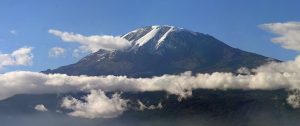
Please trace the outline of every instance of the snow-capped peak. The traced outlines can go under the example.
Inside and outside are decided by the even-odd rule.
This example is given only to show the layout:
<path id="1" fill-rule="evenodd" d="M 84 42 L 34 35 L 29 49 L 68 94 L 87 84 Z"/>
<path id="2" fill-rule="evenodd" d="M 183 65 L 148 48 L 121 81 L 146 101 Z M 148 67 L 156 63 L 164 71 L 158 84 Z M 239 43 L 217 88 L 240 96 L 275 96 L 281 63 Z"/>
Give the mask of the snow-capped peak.
<path id="1" fill-rule="evenodd" d="M 132 46 L 133 49 L 138 48 L 144 45 L 149 42 L 155 42 L 155 45 L 154 43 L 156 49 L 162 44 L 170 33 L 177 30 L 181 30 L 183 28 L 178 28 L 173 26 L 163 25 L 162 26 L 158 25 L 152 25 L 154 26 L 149 26 L 137 29 L 126 34 L 122 36 L 121 37 L 126 39 L 131 42 Z"/>
<path id="2" fill-rule="evenodd" d="M 160 27 L 158 26 L 152 26 L 152 30 L 142 37 L 136 41 L 135 45 L 141 46 L 145 44 L 146 43 L 156 35 L 160 29 Z"/>
<path id="3" fill-rule="evenodd" d="M 150 27 L 153 29 L 155 29 L 161 27 L 158 25 L 154 25 Z"/>

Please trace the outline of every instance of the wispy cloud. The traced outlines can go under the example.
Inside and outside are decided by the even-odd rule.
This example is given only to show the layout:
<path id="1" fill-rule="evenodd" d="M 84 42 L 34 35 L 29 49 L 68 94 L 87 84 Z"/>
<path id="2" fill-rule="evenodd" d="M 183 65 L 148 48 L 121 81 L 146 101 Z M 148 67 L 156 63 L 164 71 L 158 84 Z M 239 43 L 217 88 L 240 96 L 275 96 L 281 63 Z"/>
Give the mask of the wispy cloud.
<path id="1" fill-rule="evenodd" d="M 13 35 L 17 35 L 19 33 L 15 30 L 10 30 L 9 32 Z"/>
<path id="2" fill-rule="evenodd" d="M 72 53 L 72 56 L 76 58 L 80 58 L 88 52 L 85 52 L 79 49 L 74 49 Z"/>
<path id="3" fill-rule="evenodd" d="M 112 50 L 121 50 L 130 46 L 130 42 L 118 36 L 104 35 L 97 35 L 85 36 L 80 34 L 76 34 L 71 32 L 65 32 L 53 29 L 51 29 L 47 32 L 56 36 L 60 37 L 63 41 L 68 42 L 72 42 L 80 44 L 80 47 L 78 48 L 80 51 L 91 52 L 95 52 L 99 50 L 99 49 Z"/>
<path id="4" fill-rule="evenodd" d="M 32 51 L 32 48 L 30 47 L 23 47 L 21 48 L 20 48 L 16 50 L 9 54 L 4 54 L 0 53 L 0 68 L 2 68 L 6 66 L 18 66 L 22 65 L 25 66 L 32 65 L 32 63 L 33 55 L 31 51 Z"/>
<path id="5" fill-rule="evenodd" d="M 49 57 L 53 57 L 56 58 L 64 55 L 65 53 L 65 49 L 60 47 L 54 47 L 50 49 L 48 53 Z"/>
<path id="6" fill-rule="evenodd" d="M 300 22 L 287 22 L 283 23 L 269 23 L 260 25 L 260 27 L 266 30 L 271 31 L 271 32 L 276 34 L 280 36 L 275 38 L 274 39 L 273 37 L 272 42 L 281 44 L 283 48 L 299 51 L 300 51 Z"/>

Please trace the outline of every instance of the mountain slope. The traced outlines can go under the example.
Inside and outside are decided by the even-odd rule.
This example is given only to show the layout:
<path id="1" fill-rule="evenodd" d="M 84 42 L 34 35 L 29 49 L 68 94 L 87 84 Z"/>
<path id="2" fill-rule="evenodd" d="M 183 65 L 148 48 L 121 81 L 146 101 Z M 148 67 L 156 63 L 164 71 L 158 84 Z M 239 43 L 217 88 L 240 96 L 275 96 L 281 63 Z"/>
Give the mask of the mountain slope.
<path id="1" fill-rule="evenodd" d="M 132 77 L 143 77 L 158 76 L 164 74 L 176 74 L 191 70 L 193 73 L 204 72 L 213 72 L 218 71 L 235 72 L 238 68 L 243 67 L 253 68 L 263 64 L 273 59 L 256 54 L 240 50 L 229 46 L 213 37 L 208 35 L 171 26 L 149 26 L 137 29 L 122 36 L 121 37 L 131 42 L 131 47 L 123 50 L 116 50 L 112 51 L 100 50 L 85 57 L 78 62 L 74 64 L 63 66 L 53 70 L 43 71 L 46 73 L 65 73 L 71 75 L 126 75 Z"/>
<path id="2" fill-rule="evenodd" d="M 60 99 L 71 94 L 64 94 L 59 95 L 55 94 L 33 95 L 17 95 L 6 100 L 0 101 L 0 119 L 1 125 L 8 126 L 31 126 L 35 125 L 50 126 L 64 126 L 69 123 L 73 126 L 97 126 L 101 125 L 110 126 L 191 126 L 260 126 L 295 126 L 300 124 L 300 116 L 299 109 L 292 109 L 286 102 L 286 96 L 289 94 L 284 90 L 208 90 L 202 89 L 193 91 L 193 97 L 188 98 L 181 101 L 177 101 L 177 96 L 169 95 L 165 92 L 151 92 L 135 93 L 125 92 L 121 95 L 126 99 L 130 99 L 132 108 L 122 114 L 118 117 L 109 119 L 104 119 L 100 118 L 94 119 L 75 118 L 65 114 L 64 113 L 70 112 L 63 109 L 58 105 L 61 103 Z M 141 111 L 133 108 L 138 107 L 137 102 L 139 100 L 149 106 L 160 102 L 164 107 L 160 109 L 148 110 Z M 48 107 L 49 112 L 41 112 L 34 110 L 34 106 L 41 103 Z M 72 94 L 71 95 L 81 99 L 82 94 Z"/>

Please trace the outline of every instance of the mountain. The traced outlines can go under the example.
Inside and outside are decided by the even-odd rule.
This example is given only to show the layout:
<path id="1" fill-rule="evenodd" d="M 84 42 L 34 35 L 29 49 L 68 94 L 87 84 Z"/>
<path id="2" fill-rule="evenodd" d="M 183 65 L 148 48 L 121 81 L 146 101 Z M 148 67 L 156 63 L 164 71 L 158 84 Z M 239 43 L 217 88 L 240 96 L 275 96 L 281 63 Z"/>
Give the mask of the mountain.
<path id="1" fill-rule="evenodd" d="M 129 48 L 122 50 L 117 50 L 109 51 L 100 49 L 100 50 L 85 57 L 78 62 L 70 65 L 63 66 L 53 70 L 43 71 L 46 73 L 64 73 L 70 75 L 126 75 L 132 77 L 143 77 L 158 76 L 164 74 L 176 74 L 191 70 L 193 73 L 222 71 L 227 72 L 234 72 L 241 67 L 253 68 L 263 64 L 273 59 L 231 47 L 219 40 L 209 35 L 171 26 L 149 26 L 147 27 L 140 28 L 121 36 L 123 38 L 131 42 L 131 46 Z"/>
<path id="2" fill-rule="evenodd" d="M 164 91 L 138 92 L 124 92 L 121 94 L 123 99 L 128 99 L 128 110 L 121 115 L 115 118 L 105 119 L 101 118 L 93 119 L 77 118 L 66 115 L 71 110 L 66 110 L 61 107 L 63 97 L 71 96 L 80 99 L 86 95 L 86 92 L 75 92 L 63 94 L 20 94 L 1 101 L 0 102 L 0 119 L 1 125 L 18 126 L 20 125 L 25 126 L 40 125 L 47 126 L 63 126 L 67 124 L 74 126 L 97 126 L 101 125 L 110 126 L 196 126 L 264 126 L 268 125 L 275 126 L 287 126 L 298 125 L 300 122 L 300 109 L 294 109 L 286 102 L 289 92 L 283 89 L 273 90 L 233 90 L 235 89 L 223 90 L 196 89 L 191 92 L 193 96 L 185 99 L 178 99 L 178 96 L 170 94 Z M 243 67 L 253 68 L 263 64 L 272 60 L 277 60 L 252 53 L 243 51 L 229 46 L 211 36 L 204 34 L 170 26 L 150 26 L 135 30 L 121 36 L 131 42 L 131 46 L 127 49 L 110 51 L 104 50 L 100 50 L 85 57 L 76 63 L 51 70 L 43 71 L 46 73 L 66 73 L 70 75 L 78 75 L 82 74 L 91 75 L 126 75 L 132 77 L 143 77 L 158 76 L 164 74 L 175 74 L 187 71 L 200 72 L 205 72 L 224 71 L 235 72 L 238 68 Z M 139 106 L 139 100 L 147 106 L 161 104 L 163 107 L 159 109 L 146 109 L 142 111 L 138 110 Z M 48 112 L 40 112 L 33 109 L 38 103 L 47 106 Z M 106 92 L 109 97 L 115 92 Z"/>

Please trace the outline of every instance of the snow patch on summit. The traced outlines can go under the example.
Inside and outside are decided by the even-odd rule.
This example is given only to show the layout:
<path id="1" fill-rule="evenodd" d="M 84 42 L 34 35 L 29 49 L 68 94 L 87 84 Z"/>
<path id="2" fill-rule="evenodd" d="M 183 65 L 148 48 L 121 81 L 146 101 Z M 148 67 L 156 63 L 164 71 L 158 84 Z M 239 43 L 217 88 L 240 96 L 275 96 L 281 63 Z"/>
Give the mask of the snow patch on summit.
<path id="1" fill-rule="evenodd" d="M 145 44 L 146 43 L 155 36 L 160 29 L 160 27 L 158 26 L 152 26 L 152 30 L 145 35 L 139 39 L 137 40 L 135 45 L 138 45 L 139 47 Z"/>
<path id="2" fill-rule="evenodd" d="M 156 50 L 160 45 L 166 38 L 170 32 L 174 31 L 175 28 L 172 26 L 170 26 L 170 29 L 159 39 L 157 44 L 156 45 Z"/>
<path id="3" fill-rule="evenodd" d="M 163 26 L 157 25 L 152 25 L 154 26 L 149 26 L 137 29 L 121 36 L 121 38 L 124 38 L 130 41 L 131 45 L 130 50 L 134 50 L 139 48 L 143 46 L 147 43 L 153 40 L 154 44 L 150 48 L 158 49 L 169 35 L 171 34 L 169 33 L 179 30 L 183 30 L 182 28 L 174 27 L 176 26 L 162 25 Z"/>

